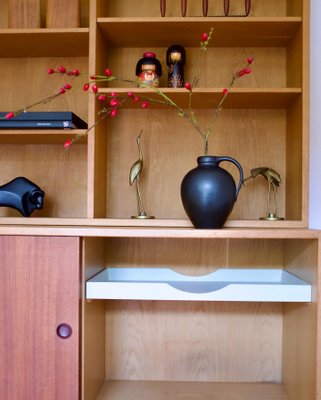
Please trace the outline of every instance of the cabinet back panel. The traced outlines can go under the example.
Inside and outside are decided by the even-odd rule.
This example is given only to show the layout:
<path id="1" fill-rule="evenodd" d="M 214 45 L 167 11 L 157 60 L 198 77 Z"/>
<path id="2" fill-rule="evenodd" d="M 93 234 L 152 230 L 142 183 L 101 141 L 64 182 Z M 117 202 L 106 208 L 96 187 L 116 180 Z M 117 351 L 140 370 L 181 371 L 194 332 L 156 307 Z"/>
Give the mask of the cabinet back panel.
<path id="1" fill-rule="evenodd" d="M 240 88 L 249 87 L 251 88 L 286 87 L 286 49 L 281 47 L 270 47 L 266 48 L 254 47 L 234 47 L 230 48 L 214 47 L 209 47 L 202 59 L 200 69 L 200 79 L 197 87 L 224 87 L 228 86 L 233 74 L 245 67 L 247 57 L 251 56 L 255 58 L 252 68 L 252 73 L 237 80 L 235 87 Z M 136 64 L 146 51 L 154 51 L 159 61 L 161 62 L 163 74 L 160 80 L 160 86 L 167 87 L 167 75 L 166 54 L 167 48 L 156 47 L 158 48 L 108 48 L 109 60 L 109 66 L 117 77 L 136 80 L 135 72 Z M 197 66 L 197 61 L 199 49 L 197 48 L 186 47 L 186 64 L 184 68 L 185 81 L 191 82 Z M 110 86 L 128 86 L 128 84 L 122 84 L 118 82 L 111 82 Z M 199 37 L 195 37 L 195 45 L 197 46 Z M 299 88 L 300 83 L 296 82 Z M 168 47 L 172 44 L 168 42 Z M 215 29 L 213 34 L 215 37 Z"/>
<path id="2" fill-rule="evenodd" d="M 176 240 L 170 239 L 157 239 L 157 240 L 142 238 L 110 238 L 105 242 L 106 250 L 106 267 L 149 267 L 162 268 L 167 267 L 184 274 L 191 275 L 201 275 L 209 273 L 219 268 L 283 268 L 283 240 L 222 240 L 200 239 L 180 239 Z"/>
<path id="3" fill-rule="evenodd" d="M 32 181 L 45 191 L 44 206 L 42 210 L 36 210 L 31 217 L 86 217 L 86 189 L 87 185 L 86 178 L 87 174 L 86 169 L 87 149 L 87 145 L 77 145 L 70 152 L 65 152 L 62 145 L 37 145 L 31 144 L 25 145 L 11 144 L 7 145 L 1 144 L 0 149 L 1 171 L 1 185 L 6 183 L 19 176 L 24 176 Z M 0 216 L 22 216 L 16 210 L 5 208 L 0 208 Z"/>
<path id="4" fill-rule="evenodd" d="M 106 379 L 202 381 L 232 382 L 281 382 L 282 315 L 282 305 L 265 303 L 216 303 L 137 301 L 107 302 L 106 317 Z"/>
<path id="5" fill-rule="evenodd" d="M 106 303 L 106 379 L 218 381 L 281 381 L 282 335 L 282 304 L 239 303 L 216 303 L 137 301 L 111 301 Z M 106 239 L 106 267 L 169 267 L 181 273 L 192 275 L 206 274 L 220 267 L 236 268 L 240 267 L 283 268 L 283 241 L 271 240 L 188 240 L 125 238 Z"/>
<path id="6" fill-rule="evenodd" d="M 88 79 L 80 77 L 76 79 L 64 76 L 60 77 L 58 74 L 48 75 L 47 71 L 49 67 L 56 68 L 60 65 L 64 65 L 69 71 L 77 67 L 82 73 L 86 74 L 88 70 L 88 61 L 87 57 L 61 58 L 52 57 L 54 58 L 34 58 L 0 59 L 1 76 L 0 80 L 2 93 L 6 95 L 0 97 L 0 111 L 12 111 L 23 108 L 57 93 L 62 86 L 68 82 L 79 89 L 71 91 L 48 103 L 40 105 L 30 111 L 74 111 L 78 116 L 87 121 L 88 117 L 88 94 L 81 89 L 84 83 Z"/>
<path id="7" fill-rule="evenodd" d="M 120 118 L 114 120 L 108 134 L 107 161 L 107 199 L 106 210 L 108 217 L 127 218 L 136 214 L 136 201 L 134 187 L 130 187 L 128 178 L 131 165 L 137 160 L 138 154 L 135 139 L 143 128 L 142 145 L 144 160 L 144 169 L 141 175 L 141 188 L 147 213 L 159 218 L 186 218 L 180 197 L 180 188 L 181 180 L 188 171 L 196 166 L 196 158 L 203 153 L 202 141 L 197 132 L 185 120 L 178 117 L 176 111 L 170 110 L 159 111 L 155 110 L 123 110 Z M 209 154 L 220 155 L 228 155 L 238 160 L 243 167 L 245 176 L 249 175 L 251 169 L 260 166 L 267 166 L 277 170 L 285 181 L 286 160 L 284 156 L 285 152 L 285 112 L 281 110 L 223 110 L 216 122 L 213 135 L 210 141 Z M 257 219 L 266 213 L 267 185 L 263 177 L 258 177 L 254 182 L 250 181 L 242 188 L 231 217 L 238 219 Z M 279 213 L 284 216 L 284 182 L 279 191 Z M 212 115 L 211 111 L 199 111 L 199 116 L 205 125 Z M 239 178 L 235 167 L 223 162 L 223 167 L 230 171 L 238 182 Z"/>
<path id="8" fill-rule="evenodd" d="M 152 1 L 144 0 L 140 1 L 139 6 L 130 0 L 109 0 L 109 15 L 101 15 L 99 16 L 124 17 L 160 17 L 160 12 L 159 1 Z M 286 0 L 269 0 L 269 2 L 262 0 L 257 0 L 252 4 L 250 16 L 286 16 Z M 209 1 L 208 10 L 208 16 L 224 16 L 223 1 Z M 166 5 L 166 17 L 176 17 L 181 16 L 180 1 L 168 1 Z M 201 1 L 189 1 L 186 16 L 202 16 L 202 5 Z M 230 2 L 230 14 L 244 14 L 244 0 L 235 0 Z"/>
<path id="9" fill-rule="evenodd" d="M 80 5 L 80 9 L 81 27 L 88 27 L 89 25 L 89 0 L 79 0 Z M 0 5 L 0 28 L 4 28 L 4 29 L 8 28 L 8 5 L 10 0 L 1 0 Z M 45 24 L 46 16 L 46 6 L 45 1 L 41 0 L 39 0 L 40 5 L 41 19 L 41 27 L 45 28 L 46 22 Z"/>

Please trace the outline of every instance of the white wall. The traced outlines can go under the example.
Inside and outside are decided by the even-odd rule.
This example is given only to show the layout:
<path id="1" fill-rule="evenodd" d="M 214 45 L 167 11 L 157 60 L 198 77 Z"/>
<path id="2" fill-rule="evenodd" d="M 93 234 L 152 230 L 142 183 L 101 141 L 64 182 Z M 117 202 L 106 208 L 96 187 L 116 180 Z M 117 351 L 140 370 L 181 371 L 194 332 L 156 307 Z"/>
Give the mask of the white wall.
<path id="1" fill-rule="evenodd" d="M 310 211 L 309 220 L 309 227 L 314 228 L 321 229 L 321 25 L 320 21 L 321 17 L 321 0 L 311 0 L 311 37 L 310 82 L 311 103 L 310 122 L 311 123 L 310 130 L 310 194 L 309 207 Z"/>

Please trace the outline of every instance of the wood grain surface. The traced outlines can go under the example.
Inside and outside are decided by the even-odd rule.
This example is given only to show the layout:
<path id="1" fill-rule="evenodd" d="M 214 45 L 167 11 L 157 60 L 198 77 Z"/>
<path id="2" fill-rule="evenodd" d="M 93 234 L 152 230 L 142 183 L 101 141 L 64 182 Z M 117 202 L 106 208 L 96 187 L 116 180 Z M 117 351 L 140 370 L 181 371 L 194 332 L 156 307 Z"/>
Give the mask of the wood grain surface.
<path id="1" fill-rule="evenodd" d="M 80 269 L 80 251 L 79 238 L 10 237 L 2 236 L 0 240 L 0 276 L 0 398 L 16 400 L 70 400 L 78 399 L 79 391 L 79 343 Z M 72 336 L 66 340 L 57 336 L 56 329 L 60 323 L 68 323 L 72 328 Z"/>

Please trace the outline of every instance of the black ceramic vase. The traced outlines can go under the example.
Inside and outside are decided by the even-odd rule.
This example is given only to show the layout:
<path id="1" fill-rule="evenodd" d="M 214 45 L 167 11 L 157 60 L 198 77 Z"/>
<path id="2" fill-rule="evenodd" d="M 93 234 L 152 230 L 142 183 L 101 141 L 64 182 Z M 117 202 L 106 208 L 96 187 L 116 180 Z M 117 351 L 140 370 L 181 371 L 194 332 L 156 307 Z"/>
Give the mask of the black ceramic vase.
<path id="1" fill-rule="evenodd" d="M 221 228 L 224 224 L 232 210 L 242 184 L 243 178 L 243 171 L 241 165 L 233 158 L 226 156 L 202 156 L 197 159 L 198 166 L 189 172 L 183 179 L 181 186 L 181 196 L 184 208 L 187 214 L 195 228 L 206 229 L 214 229 Z M 231 174 L 218 165 L 224 161 L 231 162 L 237 166 L 240 175 L 240 179 L 237 187 Z"/>

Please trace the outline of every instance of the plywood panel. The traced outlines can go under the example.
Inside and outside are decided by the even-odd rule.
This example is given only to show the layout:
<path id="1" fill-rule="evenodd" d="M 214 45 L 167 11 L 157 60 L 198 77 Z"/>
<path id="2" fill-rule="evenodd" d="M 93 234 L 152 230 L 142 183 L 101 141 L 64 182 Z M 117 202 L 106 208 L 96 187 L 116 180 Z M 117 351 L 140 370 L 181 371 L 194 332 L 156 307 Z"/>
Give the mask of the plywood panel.
<path id="1" fill-rule="evenodd" d="M 35 58 L 16 58 L 0 59 L 0 67 L 2 71 L 1 78 L 1 87 L 6 96 L 2 96 L 0 100 L 0 109 L 3 111 L 12 111 L 26 107 L 44 99 L 57 93 L 62 86 L 68 82 L 74 87 L 74 89 L 50 102 L 39 106 L 29 111 L 72 111 L 87 122 L 87 118 L 88 106 L 88 94 L 82 90 L 83 83 L 87 81 L 86 74 L 88 71 L 88 57 L 51 57 L 47 58 L 43 57 Z M 49 75 L 47 72 L 48 68 L 56 68 L 60 65 L 64 65 L 68 70 L 72 70 L 77 67 L 84 76 L 74 79 L 72 77 L 60 76 L 59 74 Z"/>
<path id="2" fill-rule="evenodd" d="M 0 145 L 1 173 L 1 185 L 6 183 L 19 176 L 23 176 L 29 179 L 45 191 L 44 206 L 42 210 L 36 210 L 31 217 L 86 217 L 86 190 L 87 186 L 86 177 L 86 145 L 78 145 L 68 152 L 64 152 L 63 143 L 60 144 L 38 145 L 29 144 L 25 145 L 14 144 Z M 17 210 L 2 207 L 0 210 L 2 216 L 20 216 Z"/>
<path id="3" fill-rule="evenodd" d="M 138 238 L 121 238 L 116 239 L 107 239 L 106 244 L 107 250 L 106 267 L 166 267 L 171 268 L 180 273 L 191 275 L 200 275 L 209 273 L 218 268 L 226 266 L 227 261 L 226 257 L 228 242 L 223 240 L 213 241 L 200 239 L 194 241 L 186 240 L 161 239 L 157 240 Z"/>
<path id="4" fill-rule="evenodd" d="M 247 57 L 254 57 L 254 61 L 252 65 L 252 73 L 237 80 L 235 87 L 241 88 L 274 87 L 286 87 L 286 49 L 281 47 L 271 47 L 267 48 L 253 47 L 214 47 L 209 47 L 206 52 L 202 57 L 198 87 L 206 87 L 210 88 L 214 87 L 223 88 L 227 86 L 231 80 L 232 74 L 237 72 L 245 66 Z M 115 76 L 125 79 L 136 79 L 135 74 L 136 63 L 142 57 L 144 52 L 151 51 L 155 52 L 162 66 L 163 75 L 160 80 L 160 86 L 167 87 L 167 72 L 166 55 L 167 47 L 119 47 L 109 49 L 110 56 L 108 65 L 112 70 Z M 184 68 L 185 80 L 191 82 L 196 71 L 199 53 L 199 49 L 197 48 L 198 36 L 195 39 L 195 47 L 186 47 L 186 64 Z M 119 82 L 114 82 L 112 86 L 119 86 Z M 169 42 L 168 47 L 173 43 Z"/>
<path id="5" fill-rule="evenodd" d="M 160 11 L 159 2 L 141 1 L 139 7 L 133 3 L 125 0 L 114 0 L 110 2 L 109 11 L 109 15 L 115 17 L 123 16 L 130 17 L 144 16 L 148 17 L 161 16 Z M 263 0 L 258 0 L 252 3 L 251 16 L 282 16 L 286 15 L 286 1 L 270 0 L 268 4 Z M 166 8 L 166 17 L 172 17 L 181 16 L 181 6 L 179 1 L 167 1 Z M 202 16 L 202 1 L 189 1 L 187 4 L 187 16 Z M 217 15 L 224 15 L 223 1 L 209 1 L 208 16 Z M 244 1 L 240 0 L 235 0 L 230 2 L 230 10 L 231 14 L 235 14 L 244 13 Z"/>
<path id="6" fill-rule="evenodd" d="M 108 138 L 107 185 L 107 195 L 106 216 L 117 218 L 128 218 L 136 213 L 136 203 L 134 187 L 130 187 L 128 180 L 130 167 L 137 158 L 136 137 L 143 128 L 142 145 L 144 160 L 144 169 L 141 175 L 141 189 L 147 213 L 158 218 L 167 218 L 184 219 L 186 217 L 180 198 L 180 184 L 185 174 L 196 165 L 196 158 L 203 153 L 201 138 L 195 130 L 172 110 L 121 110 L 119 118 L 111 122 Z M 223 110 L 218 118 L 210 141 L 209 154 L 218 155 L 228 155 L 238 160 L 243 167 L 245 176 L 249 175 L 251 169 L 260 166 L 268 166 L 278 171 L 284 180 L 286 164 L 284 157 L 285 147 L 285 112 L 281 110 Z M 267 184 L 263 177 L 258 177 L 254 182 L 250 181 L 242 188 L 231 217 L 238 219 L 258 219 L 266 213 Z M 279 189 L 279 214 L 284 215 L 284 200 L 285 182 Z M 211 111 L 200 110 L 198 114 L 202 124 L 206 126 L 212 115 Z M 228 169 L 238 182 L 237 171 L 227 163 L 222 163 L 222 167 Z"/>
<path id="7" fill-rule="evenodd" d="M 281 304 L 235 303 L 195 303 L 144 301 L 116 302 L 110 301 L 106 307 L 106 344 L 107 348 L 106 363 L 106 379 L 204 381 L 224 382 L 228 381 L 243 382 L 281 382 L 282 308 Z"/>
<path id="8" fill-rule="evenodd" d="M 22 1 L 18 0 L 8 0 L 9 6 L 8 13 L 9 11 L 9 23 L 8 21 L 9 28 L 40 28 L 41 24 L 40 17 L 40 0 L 26 0 Z M 1 2 L 4 3 L 5 1 Z"/>
<path id="9" fill-rule="evenodd" d="M 80 0 L 68 0 L 68 2 L 61 0 L 47 0 L 46 7 L 47 5 L 46 16 L 46 28 L 72 28 L 80 26 Z"/>

